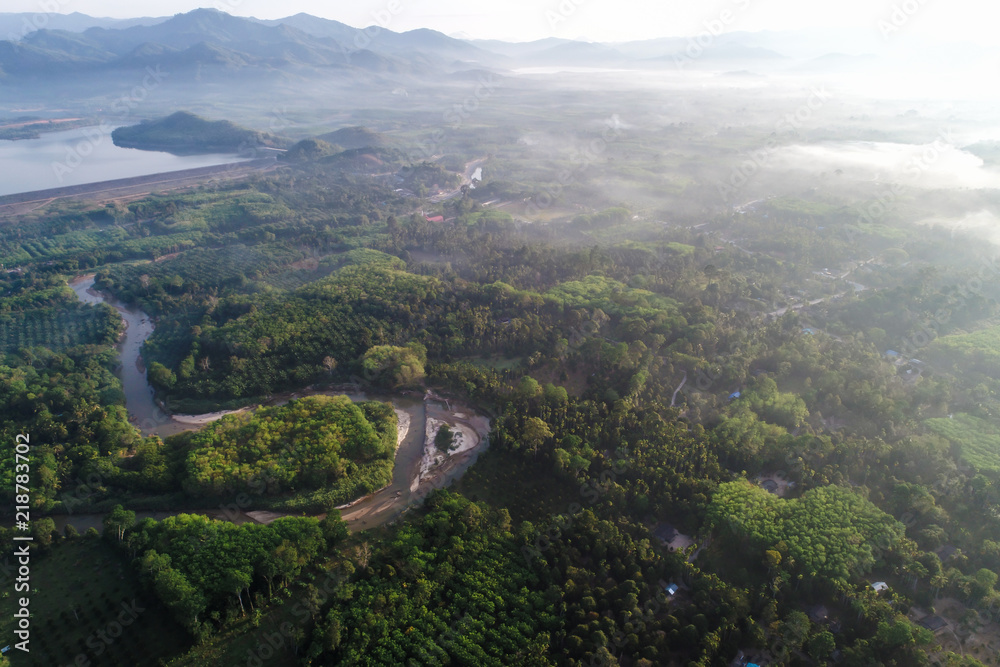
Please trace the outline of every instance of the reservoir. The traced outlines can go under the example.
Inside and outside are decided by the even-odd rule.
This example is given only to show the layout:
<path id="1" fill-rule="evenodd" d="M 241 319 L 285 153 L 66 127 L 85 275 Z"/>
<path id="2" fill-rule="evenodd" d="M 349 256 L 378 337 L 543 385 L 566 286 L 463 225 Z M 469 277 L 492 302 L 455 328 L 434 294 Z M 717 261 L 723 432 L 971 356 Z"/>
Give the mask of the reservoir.
<path id="1" fill-rule="evenodd" d="M 104 125 L 72 129 L 42 134 L 39 138 L 13 141 L 0 140 L 0 196 L 4 195 L 84 184 L 238 162 L 242 159 L 234 154 L 175 155 L 164 152 L 122 148 L 114 145 L 110 135 L 111 126 Z"/>

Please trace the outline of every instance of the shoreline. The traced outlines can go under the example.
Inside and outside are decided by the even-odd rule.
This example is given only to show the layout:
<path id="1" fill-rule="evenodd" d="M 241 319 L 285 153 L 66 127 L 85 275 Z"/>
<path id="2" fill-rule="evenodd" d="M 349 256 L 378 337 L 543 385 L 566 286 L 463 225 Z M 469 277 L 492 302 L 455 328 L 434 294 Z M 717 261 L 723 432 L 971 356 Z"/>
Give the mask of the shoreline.
<path id="1" fill-rule="evenodd" d="M 59 199 L 78 199 L 98 202 L 145 195 L 154 190 L 164 191 L 184 188 L 202 184 L 213 179 L 226 179 L 243 177 L 255 172 L 279 167 L 276 157 L 266 157 L 247 160 L 239 160 L 218 165 L 192 168 L 63 187 L 0 195 L 0 217 L 23 214 Z"/>
<path id="2" fill-rule="evenodd" d="M 409 414 L 399 409 L 394 407 L 394 410 L 397 416 L 397 436 L 396 453 L 409 433 L 411 420 Z M 392 480 L 388 484 L 378 489 L 345 504 L 333 508 L 338 510 L 348 509 L 367 499 L 369 499 L 394 485 Z"/>
<path id="3" fill-rule="evenodd" d="M 471 459 L 478 457 L 479 453 L 488 447 L 488 437 L 490 429 L 490 422 L 488 418 L 477 413 L 465 404 L 438 396 L 432 390 L 428 390 L 425 401 L 426 417 L 424 451 L 417 474 L 411 483 L 411 493 L 420 494 L 422 490 L 426 492 L 429 487 L 440 488 L 451 472 Z M 458 446 L 446 453 L 439 451 L 434 442 L 437 432 L 443 424 L 448 424 L 456 436 L 456 441 L 461 440 Z M 440 407 L 441 402 L 445 404 L 444 408 Z"/>

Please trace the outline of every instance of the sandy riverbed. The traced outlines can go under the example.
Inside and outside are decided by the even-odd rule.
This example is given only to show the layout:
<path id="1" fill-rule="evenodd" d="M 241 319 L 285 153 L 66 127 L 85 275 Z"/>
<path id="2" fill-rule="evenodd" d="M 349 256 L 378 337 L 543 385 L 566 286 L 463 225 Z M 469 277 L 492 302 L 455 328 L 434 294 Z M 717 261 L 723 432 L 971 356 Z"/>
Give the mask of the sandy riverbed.
<path id="1" fill-rule="evenodd" d="M 234 410 L 226 410 L 196 415 L 174 414 L 170 416 L 174 421 L 183 424 L 193 426 L 203 426 L 207 424 L 218 420 L 227 415 L 234 414 L 240 414 L 257 408 L 245 407 Z"/>
<path id="2" fill-rule="evenodd" d="M 452 420 L 427 417 L 425 427 L 425 439 L 423 456 L 420 463 L 419 474 L 414 480 L 412 489 L 415 490 L 419 483 L 432 477 L 435 469 L 443 465 L 451 458 L 472 450 L 477 447 L 481 439 L 474 429 L 470 426 L 457 420 L 457 415 L 453 413 Z M 446 453 L 441 451 L 435 444 L 435 438 L 440 430 L 447 423 L 454 436 L 452 448 Z"/>
<path id="3" fill-rule="evenodd" d="M 448 402 L 440 403 L 436 398 L 428 401 L 425 425 L 424 450 L 418 471 L 411 483 L 411 493 L 422 496 L 434 488 L 440 488 L 448 479 L 450 473 L 477 457 L 480 450 L 484 448 L 491 424 L 487 418 Z M 451 450 L 446 453 L 439 450 L 434 441 L 439 430 L 444 424 L 448 424 L 455 436 Z"/>

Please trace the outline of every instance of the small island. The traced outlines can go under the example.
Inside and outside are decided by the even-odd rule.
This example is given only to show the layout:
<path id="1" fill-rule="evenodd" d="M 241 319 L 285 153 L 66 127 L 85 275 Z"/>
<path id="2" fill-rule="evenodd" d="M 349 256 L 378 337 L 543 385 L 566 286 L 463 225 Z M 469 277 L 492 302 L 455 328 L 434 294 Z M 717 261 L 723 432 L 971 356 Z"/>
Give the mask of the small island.
<path id="1" fill-rule="evenodd" d="M 114 144 L 119 147 L 184 154 L 218 153 L 222 152 L 245 153 L 256 150 L 282 148 L 288 144 L 286 140 L 278 136 L 249 129 L 226 120 L 212 121 L 186 111 L 179 111 L 164 118 L 143 121 L 136 125 L 116 128 L 111 134 Z"/>
<path id="2" fill-rule="evenodd" d="M 291 401 L 285 405 L 262 408 L 254 412 L 228 415 L 196 432 L 188 432 L 168 440 L 168 446 L 175 451 L 174 457 L 183 461 L 178 481 L 186 494 L 196 497 L 216 497 L 236 493 L 250 493 L 277 500 L 263 503 L 276 509 L 325 510 L 378 489 L 391 481 L 397 438 L 397 415 L 389 404 L 376 401 L 354 402 L 346 396 L 318 395 Z"/>

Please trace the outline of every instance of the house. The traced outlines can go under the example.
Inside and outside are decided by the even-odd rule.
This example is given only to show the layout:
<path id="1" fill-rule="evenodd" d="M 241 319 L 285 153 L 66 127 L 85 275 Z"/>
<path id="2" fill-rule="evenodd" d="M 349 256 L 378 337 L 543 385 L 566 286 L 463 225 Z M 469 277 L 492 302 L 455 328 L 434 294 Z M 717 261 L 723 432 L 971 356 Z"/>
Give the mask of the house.
<path id="1" fill-rule="evenodd" d="M 889 590 L 889 585 L 885 582 L 880 581 L 878 582 L 872 582 L 871 587 L 877 592 L 881 592 Z"/>
<path id="2" fill-rule="evenodd" d="M 733 400 L 737 399 L 741 397 L 741 393 L 740 391 L 736 391 L 729 395 L 728 400 Z"/>
<path id="3" fill-rule="evenodd" d="M 444 217 L 440 215 L 435 215 L 437 216 L 425 216 L 425 219 L 429 222 L 444 222 Z"/>
<path id="4" fill-rule="evenodd" d="M 664 544 L 669 544 L 676 536 L 678 532 L 670 523 L 661 523 L 654 528 L 653 535 Z"/>
<path id="5" fill-rule="evenodd" d="M 817 624 L 825 622 L 828 618 L 829 614 L 828 609 L 823 605 L 816 605 L 807 610 L 807 614 L 812 621 Z"/>
<path id="6" fill-rule="evenodd" d="M 770 493 L 775 494 L 777 493 L 779 486 L 774 480 L 770 479 L 765 479 L 761 484 L 762 488 Z"/>
<path id="7" fill-rule="evenodd" d="M 665 592 L 671 596 L 675 595 L 679 589 L 679 585 L 672 583 L 664 587 Z"/>
<path id="8" fill-rule="evenodd" d="M 932 632 L 937 632 L 948 627 L 948 623 L 945 619 L 938 615 L 929 615 L 919 621 L 919 624 Z"/>

